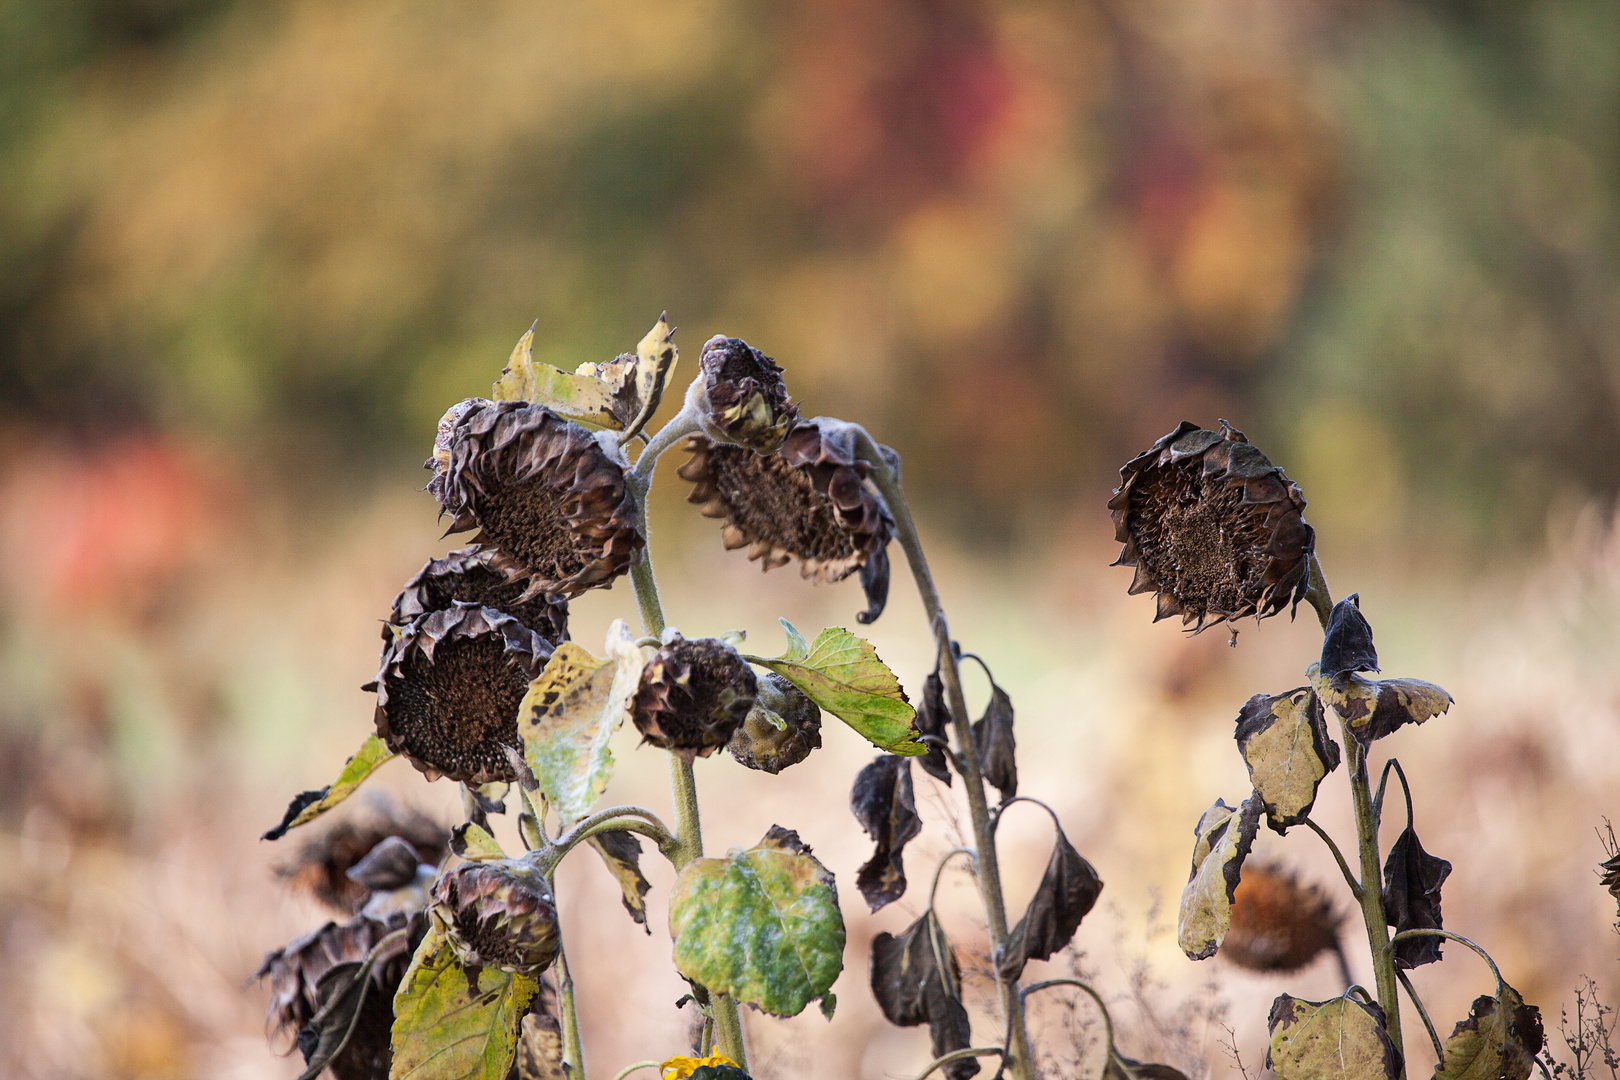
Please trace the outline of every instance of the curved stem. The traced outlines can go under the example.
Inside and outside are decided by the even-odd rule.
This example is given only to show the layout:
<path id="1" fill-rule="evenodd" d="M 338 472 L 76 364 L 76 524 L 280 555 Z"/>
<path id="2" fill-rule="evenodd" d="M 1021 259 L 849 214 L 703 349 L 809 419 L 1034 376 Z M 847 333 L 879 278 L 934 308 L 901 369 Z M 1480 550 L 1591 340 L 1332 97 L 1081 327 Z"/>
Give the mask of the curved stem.
<path id="1" fill-rule="evenodd" d="M 1388 948 L 1392 955 L 1394 944 L 1401 941 L 1423 936 L 1441 937 L 1462 944 L 1480 956 L 1491 969 L 1497 985 L 1497 996 L 1499 996 L 1504 982 L 1497 964 L 1482 947 L 1463 936 L 1439 928 L 1414 928 L 1397 933 L 1390 941 Z"/>
<path id="2" fill-rule="evenodd" d="M 936 867 L 929 895 L 928 910 L 933 911 L 935 904 L 935 898 L 943 872 L 952 857 L 959 854 L 967 854 L 971 858 L 975 857 L 975 852 L 971 847 L 960 846 L 952 849 L 942 856 Z"/>
<path id="3" fill-rule="evenodd" d="M 1360 903 L 1363 891 L 1361 885 L 1352 872 L 1343 854 L 1331 836 L 1317 823 L 1313 819 L 1306 817 L 1303 822 L 1321 838 L 1331 851 L 1337 862 L 1347 884 L 1355 900 Z"/>
<path id="4" fill-rule="evenodd" d="M 1000 997 L 1011 1035 L 1008 1057 L 1004 1063 L 1016 1080 L 1035 1080 L 1034 1064 L 1016 980 L 1002 977 L 998 964 L 1007 944 L 1008 928 L 997 855 L 981 770 L 974 744 L 958 666 L 942 606 L 902 486 L 866 430 L 856 428 L 856 456 L 870 466 L 869 474 L 895 520 L 895 536 L 907 557 L 936 642 L 940 674 L 946 693 L 954 736 L 959 749 L 957 762 L 970 810 L 979 872 L 978 877 Z"/>
<path id="5" fill-rule="evenodd" d="M 1093 987 L 1081 980 L 1072 978 L 1055 978 L 1035 983 L 1023 989 L 1020 993 L 1021 1000 L 1038 991 L 1057 986 L 1073 986 L 1088 994 L 1095 1002 L 1101 1011 L 1104 1022 L 1107 1047 L 1110 1054 L 1116 1053 L 1111 1015 L 1101 996 Z"/>
<path id="6" fill-rule="evenodd" d="M 622 1069 L 614 1076 L 613 1080 L 623 1080 L 632 1073 L 645 1068 L 652 1068 L 656 1069 L 661 1066 L 661 1062 L 649 1060 L 636 1062 L 631 1064 Z"/>
<path id="7" fill-rule="evenodd" d="M 585 1080 L 586 1073 L 574 986 L 559 925 L 558 930 L 558 949 L 555 965 L 557 975 L 558 1001 L 562 1031 L 564 1066 L 569 1076 Z M 545 879 L 555 897 L 555 889 L 552 874 L 548 872 Z"/>
<path id="8" fill-rule="evenodd" d="M 700 378 L 688 387 L 683 408 L 653 436 L 625 480 L 636 502 L 644 538 L 647 532 L 646 497 L 658 458 L 682 438 L 700 429 L 695 390 L 701 386 Z M 690 762 L 675 754 L 669 754 L 671 793 L 675 816 L 675 841 L 666 853 L 678 869 L 704 854 L 695 780 Z M 660 637 L 666 625 L 649 549 L 645 545 L 632 561 L 630 574 L 646 635 Z M 731 996 L 714 991 L 709 995 L 720 1051 L 746 1072 L 747 1059 L 736 1002 Z"/>
<path id="9" fill-rule="evenodd" d="M 915 1080 L 923 1080 L 940 1068 L 955 1061 L 971 1058 L 993 1055 L 1005 1057 L 1005 1050 L 1000 1047 L 975 1047 L 954 1051 L 933 1060 L 922 1072 L 918 1074 Z"/>
<path id="10" fill-rule="evenodd" d="M 1422 1019 L 1437 1057 L 1437 1063 L 1444 1061 L 1444 1051 L 1440 1040 L 1430 1017 L 1424 1005 L 1406 971 L 1398 969 L 1397 974 L 1398 979 Z"/>
<path id="11" fill-rule="evenodd" d="M 1005 800 L 991 811 L 992 817 L 992 831 L 997 830 L 1004 813 L 1010 806 L 1019 802 L 1027 802 L 1038 806 L 1047 812 L 1058 832 L 1062 833 L 1061 822 L 1056 812 L 1049 804 L 1035 797 L 1026 795 L 1017 795 Z"/>

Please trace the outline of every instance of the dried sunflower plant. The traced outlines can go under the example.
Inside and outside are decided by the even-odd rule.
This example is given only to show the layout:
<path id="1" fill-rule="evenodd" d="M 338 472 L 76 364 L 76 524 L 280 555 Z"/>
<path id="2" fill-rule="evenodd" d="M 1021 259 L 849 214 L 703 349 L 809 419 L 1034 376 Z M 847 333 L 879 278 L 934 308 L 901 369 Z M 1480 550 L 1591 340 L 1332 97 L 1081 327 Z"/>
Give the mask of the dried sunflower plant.
<path id="1" fill-rule="evenodd" d="M 268 955 L 259 974 L 272 983 L 271 1025 L 295 1036 L 311 1077 L 435 1080 L 586 1080 L 573 980 L 558 923 L 554 871 L 577 848 L 593 848 L 619 882 L 631 919 L 646 925 L 648 884 L 639 863 L 646 840 L 677 870 L 668 904 L 674 963 L 703 1018 L 692 1047 L 669 1048 L 618 1073 L 655 1068 L 664 1080 L 746 1078 L 749 1065 L 738 1005 L 783 1017 L 836 1004 L 830 988 L 844 965 L 845 929 L 833 876 L 792 830 L 774 825 L 755 846 L 706 858 L 692 761 L 725 748 L 740 766 L 777 775 L 820 747 L 822 713 L 831 713 L 882 752 L 854 778 L 850 807 L 876 844 L 855 885 L 874 912 L 905 893 L 904 846 L 922 830 L 913 795 L 912 762 L 948 785 L 960 777 L 972 823 L 972 843 L 947 852 L 932 877 L 958 856 L 974 871 L 984 910 L 999 1005 L 998 1038 L 974 1045 L 955 952 L 932 905 L 901 935 L 879 934 L 869 956 L 871 988 L 886 1018 L 901 1026 L 929 1026 L 934 1057 L 919 1074 L 966 1080 L 994 1058 L 998 1075 L 1035 1080 L 1024 1007 L 1029 994 L 1065 984 L 1103 1000 L 1075 978 L 1020 985 L 1025 964 L 1065 949 L 1103 884 L 1058 825 L 1047 869 L 1024 915 L 1009 928 L 994 840 L 997 823 L 1018 796 L 1012 701 L 996 684 L 981 718 L 970 719 L 959 665 L 968 657 L 952 639 L 900 482 L 900 458 L 852 422 L 799 416 L 775 362 L 740 339 L 716 336 L 703 345 L 697 373 L 672 417 L 650 430 L 678 358 L 671 328 L 662 317 L 633 352 L 568 373 L 532 360 L 532 330 L 520 340 L 491 395 L 451 406 L 438 426 L 427 485 L 454 533 L 478 530 L 470 546 L 427 563 L 400 592 L 385 626 L 375 692 L 375 729 L 330 786 L 298 795 L 267 840 L 305 826 L 349 797 L 382 763 L 403 756 L 428 778 L 459 783 L 466 820 L 441 837 L 415 820 L 344 824 L 310 843 L 293 874 L 348 915 Z M 721 541 L 771 569 L 798 560 L 803 576 L 827 583 L 858 575 L 868 603 L 857 622 L 878 619 L 888 598 L 890 540 L 898 540 L 922 599 L 938 658 L 915 707 L 869 642 L 839 626 L 807 638 L 784 620 L 787 650 L 774 658 L 744 652 L 741 633 L 689 638 L 667 624 L 645 538 L 645 499 L 661 455 L 680 446 L 690 455 L 677 471 L 703 514 L 722 521 Z M 674 821 L 636 805 L 597 806 L 614 766 L 608 743 L 627 719 L 668 762 Z M 598 655 L 568 639 L 568 599 L 629 574 L 639 611 L 640 633 L 616 619 Z M 1109 1030 L 1103 1064 L 1111 1080 L 1181 1074 L 1119 1055 Z M 516 808 L 523 853 L 504 851 L 491 833 L 488 814 Z"/>
<path id="2" fill-rule="evenodd" d="M 1386 756 L 1374 791 L 1368 761 L 1378 741 L 1447 712 L 1453 698 L 1439 686 L 1412 678 L 1372 679 L 1380 662 L 1357 594 L 1333 602 L 1317 556 L 1300 488 L 1225 421 L 1216 432 L 1185 422 L 1121 468 L 1121 483 L 1109 504 L 1121 550 L 1116 564 L 1135 568 L 1131 593 L 1155 592 L 1158 620 L 1176 616 L 1193 632 L 1252 616 L 1257 620 L 1309 603 L 1324 629 L 1320 660 L 1308 666 L 1301 687 L 1250 697 L 1236 717 L 1235 740 L 1252 782 L 1252 793 L 1235 807 L 1218 798 L 1197 821 L 1191 871 L 1178 912 L 1178 944 L 1193 961 L 1221 954 L 1251 970 L 1290 972 L 1328 951 L 1337 952 L 1347 985 L 1353 981 L 1338 939 L 1341 917 L 1318 888 L 1304 888 L 1276 864 L 1244 866 L 1262 821 L 1279 835 L 1304 826 L 1329 848 L 1364 924 L 1374 990 L 1351 984 L 1338 998 L 1309 1002 L 1282 993 L 1271 1006 L 1267 1066 L 1281 1080 L 1391 1080 L 1412 1075 L 1397 995 L 1404 991 L 1422 1020 L 1435 1056 L 1434 1080 L 1525 1080 L 1537 1066 L 1546 1074 L 1540 1013 L 1505 981 L 1496 963 L 1478 944 L 1442 926 L 1441 891 L 1452 864 L 1425 851 L 1415 830 L 1412 789 L 1398 759 Z M 1443 1043 L 1407 971 L 1440 961 L 1444 942 L 1462 944 L 1489 965 L 1493 985 Z M 1358 833 L 1353 862 L 1311 814 L 1320 786 L 1343 762 Z M 1387 851 L 1380 848 L 1380 824 L 1392 772 L 1402 790 L 1407 822 Z M 1336 721 L 1343 749 L 1328 730 L 1329 713 Z"/>

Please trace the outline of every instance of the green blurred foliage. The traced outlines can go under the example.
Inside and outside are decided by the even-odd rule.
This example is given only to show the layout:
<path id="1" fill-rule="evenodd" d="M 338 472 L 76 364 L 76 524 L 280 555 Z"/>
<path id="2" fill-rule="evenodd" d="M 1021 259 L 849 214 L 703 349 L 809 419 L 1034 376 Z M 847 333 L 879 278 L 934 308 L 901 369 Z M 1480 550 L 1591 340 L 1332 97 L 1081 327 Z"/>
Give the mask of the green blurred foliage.
<path id="1" fill-rule="evenodd" d="M 689 352 L 717 330 L 745 336 L 781 360 L 809 413 L 839 413 L 873 425 L 908 456 L 908 477 L 979 537 L 1009 536 L 1099 492 L 1119 462 L 1180 419 L 1230 418 L 1285 463 L 1354 541 L 1380 531 L 1350 501 L 1375 496 L 1413 526 L 1459 520 L 1494 536 L 1535 534 L 1551 501 L 1613 496 L 1620 473 L 1620 298 L 1615 211 L 1620 202 L 1620 7 L 1605 0 L 1225 4 L 954 0 L 822 0 L 783 5 L 736 0 L 432 4 L 195 1 L 8 3 L 0 4 L 0 382 L 11 423 L 99 431 L 118 421 L 221 436 L 320 479 L 425 450 L 433 420 L 451 400 L 485 391 L 517 337 L 537 318 L 536 357 L 565 367 L 613 356 L 667 307 Z"/>

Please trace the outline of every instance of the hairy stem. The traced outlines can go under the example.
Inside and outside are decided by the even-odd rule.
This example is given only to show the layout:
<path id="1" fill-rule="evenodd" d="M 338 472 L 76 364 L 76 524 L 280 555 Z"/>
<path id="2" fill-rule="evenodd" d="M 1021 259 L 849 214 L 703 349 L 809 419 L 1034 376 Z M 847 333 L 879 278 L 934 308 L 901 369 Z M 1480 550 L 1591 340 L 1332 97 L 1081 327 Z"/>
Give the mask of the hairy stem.
<path id="1" fill-rule="evenodd" d="M 675 816 L 674 831 L 677 841 L 672 860 L 678 869 L 704 853 L 695 780 L 690 762 L 672 752 L 669 756 L 671 793 Z M 659 455 L 699 428 L 698 415 L 693 393 L 689 388 L 686 407 L 661 428 L 641 454 L 626 480 L 636 501 L 644 535 L 646 531 L 646 496 Z M 666 626 L 649 549 L 645 547 L 631 563 L 631 576 L 646 635 L 661 636 Z M 747 1059 L 736 1001 L 728 995 L 711 991 L 710 1000 L 720 1051 L 746 1071 Z"/>
<path id="2" fill-rule="evenodd" d="M 946 619 L 903 489 L 868 433 L 858 428 L 856 454 L 871 466 L 870 475 L 894 518 L 896 537 L 905 553 L 934 635 L 958 753 L 957 758 L 972 822 L 981 896 L 987 919 L 993 963 L 997 966 L 997 981 L 1010 1035 L 1006 1066 L 1015 1080 L 1035 1080 L 1034 1065 L 1017 980 L 1003 978 L 998 969 L 1008 938 L 1008 927 L 992 824 L 978 756 L 975 751 L 964 693 Z"/>
<path id="3" fill-rule="evenodd" d="M 558 998 L 562 1032 L 564 1065 L 569 1075 L 585 1080 L 586 1073 L 574 985 L 559 927 L 558 948 L 555 966 L 557 976 Z M 547 874 L 547 882 L 555 896 L 555 890 L 551 875 Z"/>
<path id="4" fill-rule="evenodd" d="M 1308 584 L 1305 598 L 1317 613 L 1320 622 L 1325 631 L 1327 626 L 1333 603 L 1320 563 L 1313 551 L 1308 558 Z"/>

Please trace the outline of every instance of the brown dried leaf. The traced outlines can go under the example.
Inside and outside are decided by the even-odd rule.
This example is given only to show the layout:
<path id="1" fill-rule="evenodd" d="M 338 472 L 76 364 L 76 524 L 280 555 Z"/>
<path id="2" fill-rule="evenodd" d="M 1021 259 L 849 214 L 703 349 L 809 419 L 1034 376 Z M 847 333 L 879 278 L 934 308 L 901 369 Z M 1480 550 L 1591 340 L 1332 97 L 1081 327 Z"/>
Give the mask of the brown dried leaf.
<path id="1" fill-rule="evenodd" d="M 1337 603 L 1332 610 L 1325 633 L 1320 663 L 1323 676 L 1331 679 L 1350 672 L 1379 670 L 1377 655 L 1370 626 L 1359 610 L 1359 594 L 1351 594 Z"/>
<path id="2" fill-rule="evenodd" d="M 647 928 L 647 934 L 652 933 L 647 924 L 645 895 L 650 889 L 650 884 L 641 871 L 638 861 L 643 848 L 635 834 L 627 830 L 612 830 L 591 836 L 587 842 L 597 850 L 609 870 L 620 884 L 623 904 L 633 920 Z"/>
<path id="3" fill-rule="evenodd" d="M 1112 1051 L 1102 1074 L 1101 1080 L 1188 1080 L 1187 1076 L 1179 1070 L 1163 1064 L 1139 1062 Z"/>
<path id="4" fill-rule="evenodd" d="M 1371 680 L 1356 674 L 1342 675 L 1333 679 L 1323 678 L 1314 664 L 1309 671 L 1313 687 L 1323 703 L 1334 710 L 1354 737 L 1364 747 L 1410 723 L 1420 724 L 1447 711 L 1453 699 L 1448 692 L 1433 683 L 1412 679 Z"/>
<path id="5" fill-rule="evenodd" d="M 1104 885 L 1093 867 L 1069 842 L 1060 829 L 1042 880 L 1025 913 L 1009 936 L 1000 966 L 1002 977 L 1008 980 L 1016 980 L 1029 960 L 1044 960 L 1067 945 L 1085 916 L 1093 907 Z"/>
<path id="6" fill-rule="evenodd" d="M 1302 823 L 1311 810 L 1320 781 L 1340 763 L 1340 749 L 1328 734 L 1321 701 L 1309 687 L 1303 687 L 1276 696 L 1255 695 L 1243 706 L 1237 721 L 1235 736 L 1257 794 L 1263 799 L 1269 826 L 1278 833 L 1285 833 L 1288 827 Z"/>
<path id="7" fill-rule="evenodd" d="M 897 937 L 885 931 L 872 940 L 870 978 L 871 989 L 886 1019 L 899 1026 L 929 1025 L 934 1057 L 971 1046 L 969 1018 L 960 1000 L 960 975 L 952 948 L 931 909 Z M 966 1059 L 944 1066 L 943 1073 L 952 1080 L 966 1080 L 981 1071 L 976 1059 Z"/>
<path id="8" fill-rule="evenodd" d="M 937 668 L 927 677 L 915 718 L 915 725 L 920 734 L 948 740 L 947 730 L 950 725 L 949 713 L 944 701 L 943 684 Z M 918 758 L 918 762 L 925 771 L 948 786 L 952 786 L 952 775 L 945 752 L 937 746 L 931 746 L 927 754 Z"/>
<path id="9" fill-rule="evenodd" d="M 973 739 L 985 780 L 998 789 L 1004 802 L 1017 794 L 1016 742 L 1013 729 L 1014 711 L 1009 697 L 1001 687 L 992 682 L 990 700 L 982 717 L 972 725 Z"/>
<path id="10" fill-rule="evenodd" d="M 1474 1000 L 1469 1018 L 1458 1023 L 1444 1045 L 1444 1057 L 1436 1066 L 1433 1080 L 1526 1080 L 1531 1074 L 1534 1060 L 1544 1044 L 1544 1033 L 1539 1011 L 1535 1006 L 1526 1004 L 1516 990 L 1502 982 L 1498 998 L 1483 995 Z"/>
<path id="11" fill-rule="evenodd" d="M 876 845 L 873 855 L 858 871 L 857 886 L 873 912 L 902 897 L 907 887 L 902 854 L 904 846 L 921 832 L 921 822 L 916 812 L 908 758 L 884 753 L 877 757 L 858 774 L 851 792 L 851 810 Z"/>
<path id="12" fill-rule="evenodd" d="M 1275 1000 L 1268 1019 L 1271 1036 L 1266 1062 L 1280 1080 L 1395 1080 L 1402 1076 L 1402 1058 L 1387 1034 L 1383 1011 L 1377 1005 L 1363 1002 L 1347 995 L 1324 1002 L 1310 1002 L 1282 994 Z"/>
<path id="13" fill-rule="evenodd" d="M 563 1062 L 564 1051 L 560 1025 L 553 1016 L 531 1012 L 523 1016 L 514 1068 L 514 1080 L 569 1080 L 569 1073 Z"/>
<path id="14" fill-rule="evenodd" d="M 1178 943 L 1190 959 L 1206 959 L 1216 953 L 1230 926 L 1231 905 L 1241 874 L 1241 867 L 1254 841 L 1262 808 L 1261 798 L 1256 793 L 1235 809 L 1219 800 L 1202 815 L 1195 831 L 1196 840 L 1189 881 L 1182 894 L 1178 916 Z"/>
<path id="15" fill-rule="evenodd" d="M 1384 906 L 1387 922 L 1398 932 L 1420 928 L 1442 928 L 1441 889 L 1452 868 L 1449 862 L 1425 852 L 1410 823 L 1390 849 L 1384 868 Z M 1395 955 L 1398 966 L 1409 968 L 1440 961 L 1442 939 L 1431 934 L 1395 942 Z"/>

